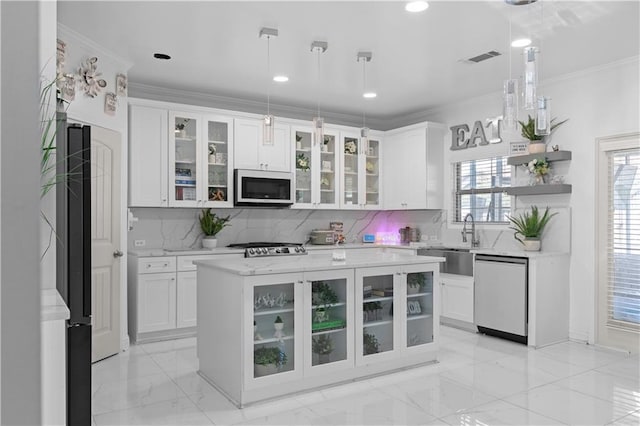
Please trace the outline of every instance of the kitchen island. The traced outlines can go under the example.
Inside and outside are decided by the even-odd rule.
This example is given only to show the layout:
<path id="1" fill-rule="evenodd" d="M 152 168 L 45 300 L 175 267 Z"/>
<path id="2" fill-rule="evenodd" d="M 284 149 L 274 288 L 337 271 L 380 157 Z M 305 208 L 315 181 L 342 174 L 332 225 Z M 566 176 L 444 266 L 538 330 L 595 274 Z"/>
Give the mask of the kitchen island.
<path id="1" fill-rule="evenodd" d="M 334 261 L 331 252 L 322 251 L 317 254 L 290 256 L 197 262 L 197 306 L 199 374 L 240 407 L 258 401 L 432 362 L 437 360 L 439 328 L 438 296 L 439 264 L 444 258 L 385 252 L 350 254 L 342 261 Z"/>

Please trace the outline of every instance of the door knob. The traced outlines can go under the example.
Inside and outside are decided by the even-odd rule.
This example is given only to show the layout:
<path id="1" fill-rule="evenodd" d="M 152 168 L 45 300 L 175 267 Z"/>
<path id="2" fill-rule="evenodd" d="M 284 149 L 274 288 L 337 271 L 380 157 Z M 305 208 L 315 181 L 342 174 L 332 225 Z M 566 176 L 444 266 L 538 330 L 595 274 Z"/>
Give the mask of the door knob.
<path id="1" fill-rule="evenodd" d="M 115 258 L 118 258 L 123 256 L 123 252 L 120 250 L 115 250 L 113 254 L 114 259 Z"/>

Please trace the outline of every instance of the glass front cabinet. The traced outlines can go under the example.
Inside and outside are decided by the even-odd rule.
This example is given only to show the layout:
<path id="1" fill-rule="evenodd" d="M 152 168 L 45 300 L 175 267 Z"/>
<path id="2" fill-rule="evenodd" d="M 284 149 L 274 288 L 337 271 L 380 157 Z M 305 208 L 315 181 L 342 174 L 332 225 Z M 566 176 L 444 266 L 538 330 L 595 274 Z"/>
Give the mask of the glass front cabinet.
<path id="1" fill-rule="evenodd" d="M 205 116 L 184 112 L 171 111 L 169 115 L 170 130 L 169 135 L 169 186 L 170 206 L 179 207 L 232 207 L 232 168 L 233 160 L 231 156 L 233 151 L 230 146 L 233 136 L 233 120 L 227 117 Z"/>
<path id="2" fill-rule="evenodd" d="M 326 130 L 322 143 L 316 143 L 312 128 L 299 127 L 292 127 L 292 137 L 295 148 L 295 156 L 294 160 L 295 168 L 295 208 L 316 208 L 335 209 L 339 207 L 338 154 L 337 145 L 339 141 L 338 131 Z"/>
<path id="3" fill-rule="evenodd" d="M 342 189 L 340 199 L 340 204 L 343 208 L 364 209 L 376 209 L 381 207 L 380 180 L 380 138 L 370 137 L 368 141 L 362 139 L 356 134 L 348 134 L 342 133 L 340 142 L 341 164 L 341 173 Z"/>
<path id="4" fill-rule="evenodd" d="M 356 365 L 363 365 L 393 359 L 402 351 L 412 351 L 421 350 L 434 341 L 434 321 L 433 286 L 434 272 L 420 267 L 408 265 L 396 268 L 380 267 L 356 269 L 355 297 L 356 313 Z"/>
<path id="5" fill-rule="evenodd" d="M 245 358 L 245 387 L 250 389 L 302 377 L 303 366 L 302 353 L 304 322 L 302 315 L 303 285 L 302 274 L 283 274 L 256 277 L 245 296 L 251 298 L 244 304 L 251 307 L 252 313 L 245 332 L 245 341 L 252 354 Z"/>

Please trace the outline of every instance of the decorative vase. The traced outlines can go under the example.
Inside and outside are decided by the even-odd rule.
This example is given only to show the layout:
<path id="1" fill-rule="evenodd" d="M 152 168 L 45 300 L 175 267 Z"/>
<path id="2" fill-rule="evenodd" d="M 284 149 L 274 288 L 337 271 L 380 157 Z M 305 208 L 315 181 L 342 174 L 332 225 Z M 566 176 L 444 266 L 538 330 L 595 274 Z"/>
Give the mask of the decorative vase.
<path id="1" fill-rule="evenodd" d="M 274 374 L 277 373 L 277 368 L 275 364 L 270 364 L 264 365 L 258 364 L 254 364 L 254 377 L 261 377 Z"/>
<path id="2" fill-rule="evenodd" d="M 326 364 L 331 362 L 330 356 L 330 352 L 329 354 L 319 354 L 318 357 L 319 364 Z"/>
<path id="3" fill-rule="evenodd" d="M 546 152 L 546 144 L 543 142 L 535 142 L 531 141 L 528 146 L 528 150 L 529 154 L 535 154 L 542 153 Z"/>
<path id="4" fill-rule="evenodd" d="M 180 138 L 186 138 L 186 130 L 182 129 L 177 132 L 177 136 Z"/>
<path id="5" fill-rule="evenodd" d="M 415 294 L 419 293 L 420 289 L 420 286 L 414 286 L 408 285 L 407 288 L 407 294 Z"/>
<path id="6" fill-rule="evenodd" d="M 216 155 L 215 153 L 213 154 L 209 154 L 208 156 L 208 160 L 210 164 L 215 164 L 216 162 Z"/>
<path id="7" fill-rule="evenodd" d="M 538 239 L 525 238 L 522 242 L 525 251 L 540 251 L 541 245 L 541 241 Z"/>
<path id="8" fill-rule="evenodd" d="M 217 239 L 213 236 L 204 236 L 202 240 L 202 246 L 203 248 L 212 249 L 217 247 Z"/>
<path id="9" fill-rule="evenodd" d="M 283 331 L 284 323 L 274 323 L 274 327 L 275 331 L 274 334 L 274 338 L 280 339 L 280 338 L 284 337 L 284 335 Z"/>
<path id="10" fill-rule="evenodd" d="M 547 183 L 546 175 L 538 174 L 534 174 L 533 177 L 533 185 L 543 185 Z"/>

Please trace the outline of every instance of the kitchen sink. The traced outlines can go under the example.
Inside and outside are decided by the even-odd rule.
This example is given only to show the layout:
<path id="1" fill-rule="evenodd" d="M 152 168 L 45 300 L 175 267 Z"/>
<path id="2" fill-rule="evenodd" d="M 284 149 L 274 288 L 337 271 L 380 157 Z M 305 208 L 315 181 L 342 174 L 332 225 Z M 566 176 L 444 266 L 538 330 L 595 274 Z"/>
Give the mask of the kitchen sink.
<path id="1" fill-rule="evenodd" d="M 443 273 L 453 274 L 469 276 L 473 276 L 473 263 L 474 255 L 469 249 L 453 248 L 425 248 L 423 249 L 418 249 L 417 254 L 420 255 L 429 256 L 444 257 L 446 261 L 440 264 L 440 272 Z"/>

